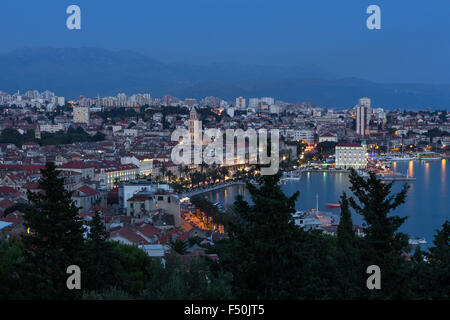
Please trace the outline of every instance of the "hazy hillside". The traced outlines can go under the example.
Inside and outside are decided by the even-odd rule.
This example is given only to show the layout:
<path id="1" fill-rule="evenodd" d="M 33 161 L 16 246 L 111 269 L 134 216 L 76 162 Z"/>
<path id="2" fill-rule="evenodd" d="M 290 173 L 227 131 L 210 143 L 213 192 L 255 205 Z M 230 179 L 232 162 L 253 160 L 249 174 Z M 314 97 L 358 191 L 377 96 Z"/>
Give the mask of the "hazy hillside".
<path id="1" fill-rule="evenodd" d="M 219 63 L 207 65 L 194 65 L 179 63 L 166 64 L 139 53 L 128 51 L 114 51 L 92 48 L 63 49 L 43 48 L 40 49 L 20 49 L 0 54 L 0 90 L 11 92 L 33 89 L 41 90 L 48 89 L 53 91 L 57 94 L 73 98 L 81 94 L 88 96 L 107 95 L 114 95 L 121 91 L 126 93 L 149 92 L 154 96 L 172 94 L 182 98 L 189 97 L 199 98 L 211 95 L 231 100 L 240 95 L 247 97 L 270 96 L 289 102 L 306 101 L 325 106 L 353 106 L 360 96 L 370 96 L 376 105 L 388 107 L 433 107 L 450 108 L 450 85 L 388 84 L 379 84 L 360 79 L 342 77 L 328 72 L 316 66 L 279 67 L 275 66 L 247 65 L 235 63 Z"/>

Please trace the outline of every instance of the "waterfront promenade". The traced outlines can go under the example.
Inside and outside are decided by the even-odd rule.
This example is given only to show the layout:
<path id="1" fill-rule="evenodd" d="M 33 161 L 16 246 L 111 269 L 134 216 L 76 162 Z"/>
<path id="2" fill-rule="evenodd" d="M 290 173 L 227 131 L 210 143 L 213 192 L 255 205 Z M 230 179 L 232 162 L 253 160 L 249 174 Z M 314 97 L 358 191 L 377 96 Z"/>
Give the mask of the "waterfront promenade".
<path id="1" fill-rule="evenodd" d="M 196 189 L 186 192 L 182 192 L 181 194 L 181 198 L 187 197 L 191 197 L 197 195 L 227 188 L 236 185 L 245 185 L 245 182 L 241 180 L 236 180 L 238 181 L 230 181 L 222 183 L 211 185 L 213 186 L 207 186 L 195 188 Z"/>

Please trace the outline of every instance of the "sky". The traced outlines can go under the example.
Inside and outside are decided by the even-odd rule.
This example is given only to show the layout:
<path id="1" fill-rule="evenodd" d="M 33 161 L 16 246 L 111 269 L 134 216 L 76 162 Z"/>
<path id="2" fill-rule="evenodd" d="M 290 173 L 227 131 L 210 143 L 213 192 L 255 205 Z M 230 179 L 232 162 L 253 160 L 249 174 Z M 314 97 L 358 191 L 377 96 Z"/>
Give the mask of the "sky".
<path id="1" fill-rule="evenodd" d="M 110 49 L 127 49 L 141 52 L 165 62 L 179 62 L 200 64 L 216 62 L 233 62 L 272 65 L 317 65 L 331 72 L 346 76 L 353 76 L 380 82 L 450 83 L 450 0 L 390 0 L 386 1 L 372 0 L 238 0 L 74 0 L 0 0 L 0 51 L 26 47 L 96 47 Z M 81 30 L 68 30 L 66 26 L 66 8 L 73 3 L 81 8 Z M 369 30 L 366 26 L 367 15 L 366 10 L 369 5 L 378 5 L 381 9 L 381 30 Z"/>

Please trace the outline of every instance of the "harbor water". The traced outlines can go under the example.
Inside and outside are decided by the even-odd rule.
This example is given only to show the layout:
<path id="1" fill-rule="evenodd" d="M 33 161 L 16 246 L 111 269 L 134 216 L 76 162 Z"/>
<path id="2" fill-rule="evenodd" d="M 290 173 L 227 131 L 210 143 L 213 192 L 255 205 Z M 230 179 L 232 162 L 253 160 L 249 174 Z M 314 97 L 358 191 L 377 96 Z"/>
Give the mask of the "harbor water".
<path id="1" fill-rule="evenodd" d="M 425 247 L 432 246 L 435 230 L 440 229 L 445 221 L 450 219 L 450 176 L 449 159 L 424 161 L 420 160 L 393 162 L 392 170 L 417 179 L 407 182 L 410 186 L 405 203 L 400 206 L 392 213 L 401 217 L 408 217 L 400 230 L 412 237 L 426 238 L 427 243 Z M 306 210 L 316 207 L 316 195 L 318 195 L 319 210 L 340 213 L 340 209 L 329 208 L 326 203 L 337 203 L 343 191 L 349 196 L 353 195 L 349 189 L 348 173 L 326 172 L 310 172 L 302 174 L 301 180 L 283 183 L 282 188 L 286 195 L 292 195 L 296 190 L 300 191 L 300 195 L 296 201 L 296 210 Z M 235 185 L 224 189 L 204 194 L 213 202 L 219 202 L 225 207 L 232 204 L 236 195 L 241 194 L 246 200 L 250 200 L 249 193 L 243 185 Z M 364 222 L 362 216 L 352 213 L 353 223 L 362 226 Z M 397 193 L 405 182 L 395 181 L 392 190 Z"/>

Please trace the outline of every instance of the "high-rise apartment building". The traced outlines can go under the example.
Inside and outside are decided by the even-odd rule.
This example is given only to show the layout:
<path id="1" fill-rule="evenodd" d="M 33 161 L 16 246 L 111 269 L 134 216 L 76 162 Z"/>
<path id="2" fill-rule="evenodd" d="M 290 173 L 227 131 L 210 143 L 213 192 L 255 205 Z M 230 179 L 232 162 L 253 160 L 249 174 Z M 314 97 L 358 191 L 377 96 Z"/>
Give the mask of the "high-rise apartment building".
<path id="1" fill-rule="evenodd" d="M 249 108 L 252 108 L 257 109 L 259 107 L 259 103 L 262 101 L 258 98 L 250 98 L 249 101 Z"/>
<path id="2" fill-rule="evenodd" d="M 245 109 L 246 107 L 246 100 L 245 98 L 241 96 L 241 97 L 236 98 L 236 108 L 239 109 Z"/>
<path id="3" fill-rule="evenodd" d="M 273 105 L 274 103 L 274 98 L 270 97 L 265 97 L 261 98 L 261 101 L 269 105 Z"/>
<path id="4" fill-rule="evenodd" d="M 365 98 L 359 98 L 359 102 L 356 108 L 356 130 L 357 134 L 363 136 L 365 135 L 369 125 L 370 120 L 371 106 L 371 102 L 370 98 L 363 97 Z"/>

